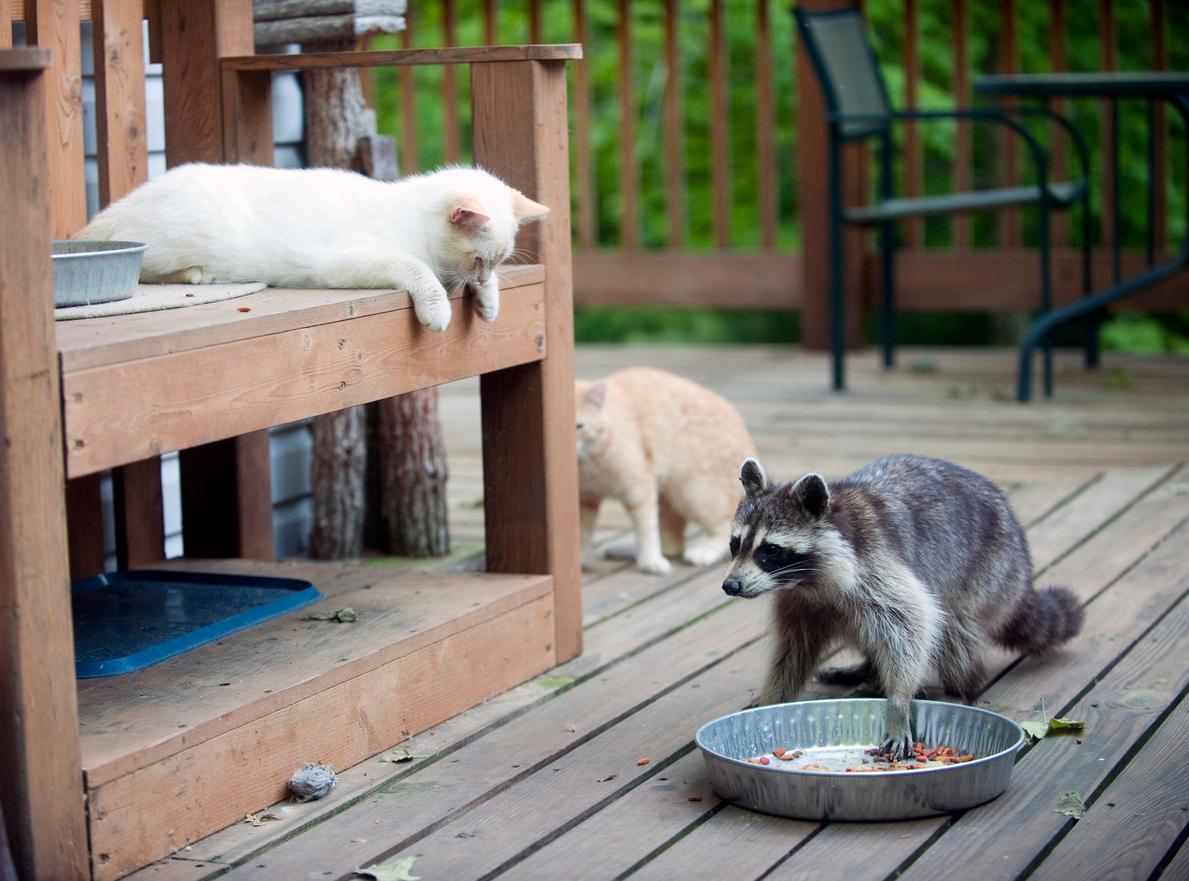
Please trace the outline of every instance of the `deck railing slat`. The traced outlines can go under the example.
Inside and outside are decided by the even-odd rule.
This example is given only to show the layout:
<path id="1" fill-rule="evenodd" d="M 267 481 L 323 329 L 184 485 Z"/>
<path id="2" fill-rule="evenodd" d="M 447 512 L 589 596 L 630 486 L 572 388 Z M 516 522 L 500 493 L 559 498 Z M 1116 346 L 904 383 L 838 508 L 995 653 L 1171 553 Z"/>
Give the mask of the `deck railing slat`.
<path id="1" fill-rule="evenodd" d="M 677 0 L 665 0 L 664 16 L 666 81 L 664 94 L 666 167 L 666 210 L 668 225 L 668 247 L 679 248 L 685 244 L 687 232 L 686 207 L 686 174 L 681 65 L 679 46 L 679 21 Z"/>
<path id="2" fill-rule="evenodd" d="M 619 53 L 619 112 L 620 116 L 619 143 L 619 185 L 621 204 L 620 229 L 620 239 L 622 246 L 628 249 L 635 249 L 639 243 L 637 206 L 638 172 L 635 160 L 636 129 L 633 68 L 634 58 L 632 47 L 631 17 L 629 0 L 619 0 L 617 30 Z"/>
<path id="3" fill-rule="evenodd" d="M 100 206 L 120 198 L 147 179 L 147 160 L 144 51 L 142 32 L 143 6 L 141 0 L 94 0 L 94 48 Z"/>
<path id="4" fill-rule="evenodd" d="M 594 248 L 597 236 L 595 192 L 590 132 L 591 104 L 591 93 L 588 57 L 583 57 L 572 65 L 574 81 L 574 93 L 573 97 L 575 134 L 574 143 L 577 198 L 577 236 L 579 244 L 584 248 Z M 585 48 L 589 42 L 588 23 L 585 0 L 573 0 L 574 39 Z"/>
<path id="5" fill-rule="evenodd" d="M 1066 0 L 1050 0 L 1049 7 L 1048 39 L 1049 62 L 1052 71 L 1068 71 L 1066 32 Z M 1056 181 L 1067 180 L 1069 173 L 1067 134 L 1055 123 L 1050 128 L 1050 150 L 1052 179 Z M 1053 247 L 1061 247 L 1069 242 L 1069 218 L 1067 212 L 1059 211 L 1050 214 L 1050 233 Z M 1060 99 L 1052 99 L 1047 104 L 1055 113 L 1067 115 L 1067 101 Z"/>
<path id="6" fill-rule="evenodd" d="M 459 101 L 456 69 L 452 64 L 442 67 L 442 86 L 445 111 L 445 160 L 449 163 L 458 163 L 460 155 L 460 138 L 458 114 L 458 105 Z M 442 0 L 443 32 L 443 44 L 448 47 L 456 46 L 456 17 L 455 0 Z"/>
<path id="7" fill-rule="evenodd" d="M 967 4 L 962 0 L 951 0 L 952 43 L 953 47 L 953 69 L 952 90 L 955 105 L 964 106 L 970 104 L 970 89 L 967 33 L 968 27 Z M 953 186 L 956 191 L 966 191 L 972 187 L 972 150 L 970 124 L 965 121 L 957 121 L 955 131 Z M 958 215 L 953 221 L 953 243 L 955 248 L 960 250 L 970 247 L 970 217 Z"/>
<path id="8" fill-rule="evenodd" d="M 1168 215 L 1168 139 L 1167 108 L 1164 102 L 1155 102 L 1152 135 L 1154 139 L 1153 145 L 1154 201 L 1152 208 L 1152 226 L 1156 257 L 1167 251 L 1169 244 Z M 1150 23 L 1152 43 L 1152 69 L 1163 71 L 1168 69 L 1168 52 L 1166 6 L 1165 0 L 1151 0 L 1150 11 Z"/>
<path id="9" fill-rule="evenodd" d="M 756 0 L 756 124 L 760 235 L 762 247 L 773 250 L 776 246 L 779 205 L 778 200 L 779 194 L 775 150 L 773 69 L 768 0 Z"/>
<path id="10" fill-rule="evenodd" d="M 401 134 L 399 146 L 402 174 L 409 174 L 417 171 L 420 167 L 417 139 L 416 96 L 416 87 L 413 68 L 409 65 L 401 68 L 398 74 L 400 98 L 400 118 Z M 413 40 L 415 19 L 413 7 L 411 4 L 405 11 L 406 28 L 401 32 L 400 38 L 402 49 L 413 49 Z"/>
<path id="11" fill-rule="evenodd" d="M 724 16 L 722 0 L 711 0 L 710 13 L 710 48 L 711 128 L 711 146 L 713 157 L 712 175 L 714 200 L 714 234 L 716 245 L 721 248 L 729 248 L 731 239 L 730 220 L 731 196 L 729 162 L 729 115 L 727 88 L 728 64 L 726 45 L 724 37 Z"/>
<path id="12" fill-rule="evenodd" d="M 1004 0 L 1001 4 L 1001 31 L 999 72 L 1006 74 L 1018 73 L 1019 68 L 1018 35 L 1018 8 L 1016 0 Z M 1003 172 L 1001 186 L 1015 186 L 1019 181 L 1019 138 L 1005 127 L 1002 131 L 1003 157 Z M 999 212 L 999 232 L 998 245 L 1006 247 L 1014 247 L 1020 244 L 1020 219 L 1018 210 L 1010 208 Z"/>
<path id="13" fill-rule="evenodd" d="M 1110 102 L 1104 102 L 1101 120 L 1102 192 L 1101 243 L 1109 248 L 1115 244 L 1116 231 L 1113 219 L 1117 202 L 1118 186 L 1111 158 L 1116 147 Z M 1115 70 L 1117 65 L 1115 7 L 1113 0 L 1099 0 L 1099 61 L 1102 70 L 1108 71 Z"/>
<path id="14" fill-rule="evenodd" d="M 917 109 L 919 101 L 918 94 L 920 74 L 918 0 L 905 0 L 904 11 L 904 34 L 903 63 L 905 74 L 904 105 L 910 109 Z M 909 197 L 920 196 L 923 190 L 923 161 L 919 126 L 909 125 L 904 132 L 905 195 Z M 921 247 L 924 242 L 924 227 L 922 218 L 912 218 L 905 223 L 905 242 L 910 247 Z"/>

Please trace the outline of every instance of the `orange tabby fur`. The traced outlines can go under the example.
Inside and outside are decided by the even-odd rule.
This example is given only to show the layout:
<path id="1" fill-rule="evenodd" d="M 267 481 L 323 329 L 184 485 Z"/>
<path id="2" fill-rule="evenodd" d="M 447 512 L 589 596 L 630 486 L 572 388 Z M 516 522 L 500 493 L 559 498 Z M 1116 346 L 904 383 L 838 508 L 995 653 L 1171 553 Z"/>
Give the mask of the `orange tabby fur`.
<path id="1" fill-rule="evenodd" d="M 727 555 L 732 521 L 742 492 L 737 476 L 740 463 L 756 452 L 739 411 L 722 397 L 693 382 L 667 372 L 646 368 L 627 368 L 598 381 L 576 381 L 578 451 L 583 549 L 588 551 L 601 500 L 612 497 L 622 503 L 631 517 L 637 542 L 637 569 L 660 575 L 671 569 L 665 555 L 680 555 L 690 564 L 707 567 Z M 706 534 L 687 547 L 684 535 L 687 522 L 700 527 Z"/>

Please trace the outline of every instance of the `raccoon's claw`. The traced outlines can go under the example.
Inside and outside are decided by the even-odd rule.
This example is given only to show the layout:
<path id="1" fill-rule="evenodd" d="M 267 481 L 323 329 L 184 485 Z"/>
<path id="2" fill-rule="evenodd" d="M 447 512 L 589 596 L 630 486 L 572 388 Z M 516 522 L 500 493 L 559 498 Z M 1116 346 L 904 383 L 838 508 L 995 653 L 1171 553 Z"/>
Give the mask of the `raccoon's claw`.
<path id="1" fill-rule="evenodd" d="M 910 731 L 898 736 L 887 736 L 878 748 L 880 754 L 888 754 L 893 761 L 900 760 L 912 754 L 912 736 Z"/>

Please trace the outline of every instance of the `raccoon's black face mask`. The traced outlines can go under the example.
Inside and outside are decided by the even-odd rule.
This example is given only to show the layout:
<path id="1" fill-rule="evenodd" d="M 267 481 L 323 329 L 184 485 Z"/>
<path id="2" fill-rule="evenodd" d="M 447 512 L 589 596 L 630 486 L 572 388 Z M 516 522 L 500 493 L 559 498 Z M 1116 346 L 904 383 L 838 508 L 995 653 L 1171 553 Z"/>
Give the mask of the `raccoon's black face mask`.
<path id="1" fill-rule="evenodd" d="M 723 584 L 724 592 L 732 596 L 751 598 L 778 588 L 795 587 L 816 571 L 814 547 L 820 525 L 829 508 L 829 494 L 824 480 L 816 474 L 807 475 L 794 485 L 771 487 L 758 461 L 749 458 L 743 465 L 741 478 L 746 494 L 737 511 L 730 546 L 732 562 Z"/>

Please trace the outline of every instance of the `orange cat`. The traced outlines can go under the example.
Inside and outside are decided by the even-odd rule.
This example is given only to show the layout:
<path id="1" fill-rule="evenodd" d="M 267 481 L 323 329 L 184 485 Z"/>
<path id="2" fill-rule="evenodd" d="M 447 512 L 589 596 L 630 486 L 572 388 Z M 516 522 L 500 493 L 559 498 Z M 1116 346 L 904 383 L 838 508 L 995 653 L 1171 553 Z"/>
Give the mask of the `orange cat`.
<path id="1" fill-rule="evenodd" d="M 741 462 L 754 455 L 754 447 L 739 412 L 724 398 L 689 380 L 655 369 L 629 367 L 596 382 L 576 381 L 577 436 L 583 549 L 588 551 L 601 500 L 612 497 L 622 503 L 630 515 L 636 536 L 638 569 L 660 575 L 672 568 L 664 555 L 679 555 L 691 565 L 706 566 L 721 560 L 728 552 L 731 525 L 742 491 L 737 475 Z M 687 547 L 683 536 L 688 522 L 701 527 L 706 534 Z"/>

